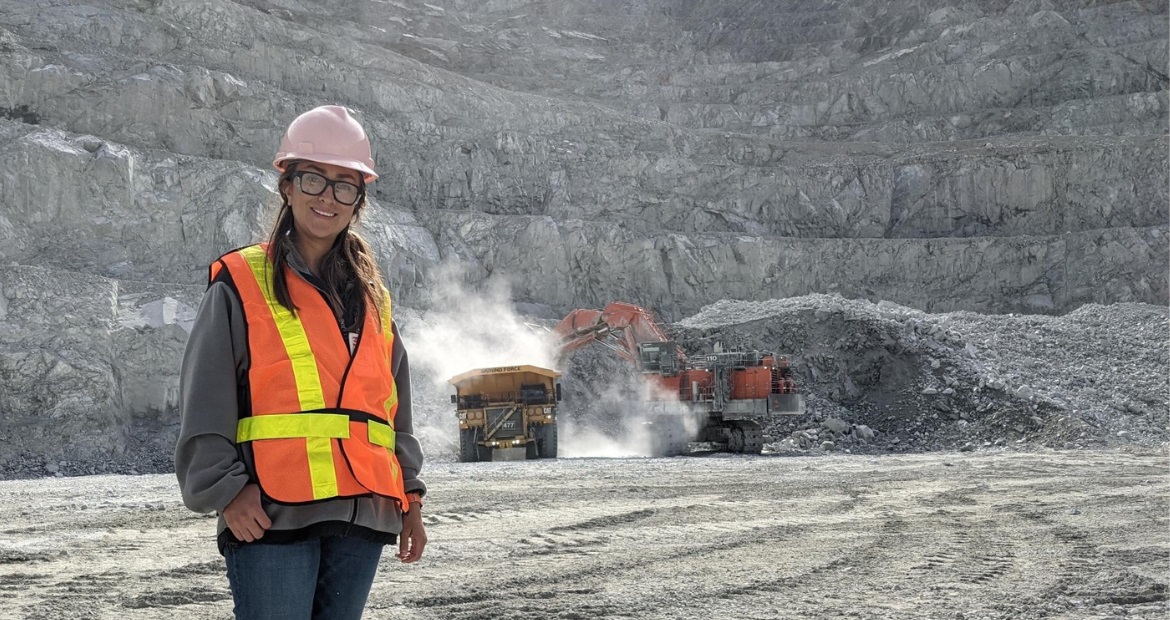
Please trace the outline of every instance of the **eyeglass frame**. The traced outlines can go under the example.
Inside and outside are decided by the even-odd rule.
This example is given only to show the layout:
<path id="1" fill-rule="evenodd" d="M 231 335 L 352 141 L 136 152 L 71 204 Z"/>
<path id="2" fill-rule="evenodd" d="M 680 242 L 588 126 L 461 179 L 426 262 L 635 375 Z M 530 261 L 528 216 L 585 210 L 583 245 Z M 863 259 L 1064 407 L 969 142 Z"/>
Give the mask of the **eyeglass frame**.
<path id="1" fill-rule="evenodd" d="M 289 175 L 289 178 L 295 180 L 298 190 L 309 196 L 319 196 L 323 194 L 328 190 L 331 191 L 334 200 L 339 204 L 346 206 L 354 206 L 364 197 L 365 193 L 364 181 L 360 186 L 347 180 L 333 180 L 318 172 L 307 170 L 296 170 Z M 311 193 L 303 188 L 302 181 L 302 176 L 309 174 L 322 178 L 325 184 L 322 190 L 317 193 Z M 339 199 L 336 192 L 336 185 L 344 184 L 357 187 L 357 195 L 353 202 L 347 203 Z"/>

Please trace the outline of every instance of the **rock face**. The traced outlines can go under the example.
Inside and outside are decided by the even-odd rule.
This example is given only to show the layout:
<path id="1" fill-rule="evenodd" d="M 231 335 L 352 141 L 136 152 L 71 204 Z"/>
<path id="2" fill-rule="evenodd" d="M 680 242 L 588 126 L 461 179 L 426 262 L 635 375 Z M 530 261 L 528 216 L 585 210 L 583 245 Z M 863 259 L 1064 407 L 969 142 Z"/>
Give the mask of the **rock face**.
<path id="1" fill-rule="evenodd" d="M 118 280 L 58 269 L 27 266 L 10 266 L 0 270 L 0 415 L 1 469 L 23 474 L 90 473 L 97 471 L 161 470 L 168 467 L 167 441 L 172 447 L 177 431 L 178 365 L 202 287 L 151 284 Z"/>
<path id="2" fill-rule="evenodd" d="M 1164 2 L 1083 3 L 1071 1 L 750 3 L 701 0 L 372 3 L 244 0 L 114 0 L 27 2 L 0 0 L 0 298 L 0 418 L 6 433 L 56 411 L 90 411 L 98 419 L 154 423 L 153 446 L 172 442 L 181 316 L 195 306 L 211 258 L 261 237 L 275 206 L 270 161 L 283 127 L 299 112 L 326 102 L 353 107 L 374 138 L 380 179 L 363 225 L 399 304 L 422 306 L 445 261 L 459 262 L 470 287 L 490 277 L 511 281 L 516 301 L 559 313 L 620 299 L 651 307 L 667 320 L 680 319 L 719 299 L 763 300 L 820 293 L 891 301 L 928 311 L 1063 313 L 1087 303 L 1168 303 L 1167 7 Z M 129 450 L 134 440 L 96 437 L 79 429 L 76 439 L 42 438 L 56 452 Z M 5 441 L 0 460 L 28 451 Z M 141 364 L 146 379 L 120 364 Z"/>

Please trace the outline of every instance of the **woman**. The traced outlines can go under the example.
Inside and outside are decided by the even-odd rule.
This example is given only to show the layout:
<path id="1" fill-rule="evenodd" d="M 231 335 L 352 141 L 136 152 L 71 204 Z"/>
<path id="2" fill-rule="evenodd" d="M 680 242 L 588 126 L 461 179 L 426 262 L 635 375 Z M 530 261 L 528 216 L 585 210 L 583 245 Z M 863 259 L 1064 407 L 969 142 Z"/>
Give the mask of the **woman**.
<path id="1" fill-rule="evenodd" d="M 398 542 L 397 558 L 406 564 L 420 559 L 427 541 L 420 512 L 426 485 L 417 477 L 424 458 L 412 430 L 409 371 L 405 352 L 391 316 L 391 305 L 370 247 L 351 227 L 367 204 L 367 184 L 376 179 L 369 141 L 359 123 L 341 106 L 321 106 L 298 117 L 289 125 L 275 160 L 282 206 L 267 242 L 224 254 L 211 265 L 208 289 L 202 301 L 184 355 L 180 384 L 182 426 L 176 450 L 176 470 L 185 505 L 197 512 L 218 511 L 218 545 L 225 558 L 237 619 L 360 619 L 384 545 Z"/>

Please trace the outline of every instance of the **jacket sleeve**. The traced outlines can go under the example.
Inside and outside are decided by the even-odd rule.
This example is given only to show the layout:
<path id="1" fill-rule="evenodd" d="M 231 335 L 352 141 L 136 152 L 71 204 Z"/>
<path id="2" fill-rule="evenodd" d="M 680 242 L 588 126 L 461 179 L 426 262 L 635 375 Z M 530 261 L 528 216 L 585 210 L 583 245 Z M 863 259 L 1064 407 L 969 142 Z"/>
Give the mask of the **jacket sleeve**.
<path id="1" fill-rule="evenodd" d="M 246 328 L 239 300 L 228 284 L 217 282 L 208 289 L 202 300 L 185 349 L 180 375 L 180 407 L 181 427 L 175 451 L 175 468 L 184 503 L 191 510 L 202 513 L 221 512 L 249 480 L 245 465 L 238 452 L 235 441 L 238 413 L 237 396 L 241 370 L 247 368 Z"/>
<path id="2" fill-rule="evenodd" d="M 415 492 L 426 495 L 426 484 L 417 477 L 422 469 L 424 456 L 419 442 L 413 431 L 411 388 L 408 357 L 396 324 L 392 322 L 392 328 L 394 339 L 394 349 L 392 353 L 392 372 L 398 393 L 398 406 L 395 418 L 395 452 L 403 473 L 404 488 L 406 492 Z"/>

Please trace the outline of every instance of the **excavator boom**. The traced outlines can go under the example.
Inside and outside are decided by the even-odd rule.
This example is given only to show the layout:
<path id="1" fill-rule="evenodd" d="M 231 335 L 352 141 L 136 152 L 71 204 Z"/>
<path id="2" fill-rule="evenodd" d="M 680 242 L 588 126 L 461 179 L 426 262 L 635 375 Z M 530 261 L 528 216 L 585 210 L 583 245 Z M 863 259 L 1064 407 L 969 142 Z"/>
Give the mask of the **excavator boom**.
<path id="1" fill-rule="evenodd" d="M 600 343 L 642 370 L 639 352 L 639 345 L 651 343 L 670 343 L 669 339 L 648 310 L 632 304 L 614 301 L 602 310 L 590 309 L 577 309 L 569 313 L 553 330 L 561 338 L 558 361 L 574 351 L 594 343 Z M 687 358 L 680 347 L 674 346 L 677 365 L 685 364 Z"/>

